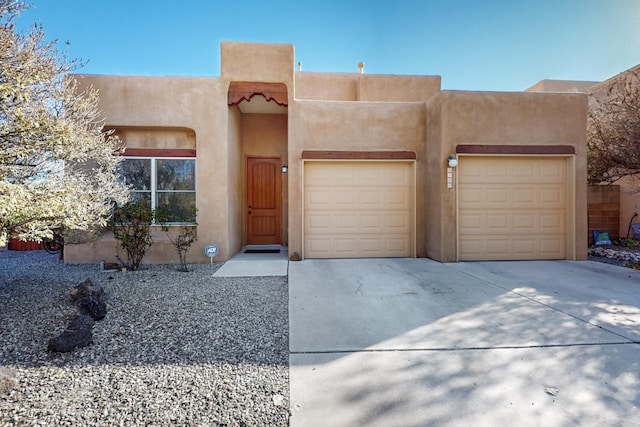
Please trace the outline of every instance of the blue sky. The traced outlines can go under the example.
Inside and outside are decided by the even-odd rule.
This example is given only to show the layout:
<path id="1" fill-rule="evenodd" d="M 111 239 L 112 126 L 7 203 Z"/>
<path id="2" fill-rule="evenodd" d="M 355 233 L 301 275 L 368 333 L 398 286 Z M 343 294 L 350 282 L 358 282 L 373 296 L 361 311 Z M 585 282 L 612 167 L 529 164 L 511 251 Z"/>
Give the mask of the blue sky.
<path id="1" fill-rule="evenodd" d="M 69 56 L 87 61 L 82 73 L 117 74 L 219 76 L 219 42 L 224 41 L 290 43 L 295 46 L 296 60 L 302 63 L 303 71 L 357 72 L 357 62 L 365 62 L 365 73 L 441 75 L 443 89 L 520 91 L 543 79 L 603 80 L 640 63 L 640 0 L 320 0 L 316 1 L 300 0 L 183 0 L 30 0 L 33 7 L 20 16 L 18 24 L 22 29 L 35 22 L 42 24 L 48 39 L 59 39 L 60 49 L 68 51 Z"/>

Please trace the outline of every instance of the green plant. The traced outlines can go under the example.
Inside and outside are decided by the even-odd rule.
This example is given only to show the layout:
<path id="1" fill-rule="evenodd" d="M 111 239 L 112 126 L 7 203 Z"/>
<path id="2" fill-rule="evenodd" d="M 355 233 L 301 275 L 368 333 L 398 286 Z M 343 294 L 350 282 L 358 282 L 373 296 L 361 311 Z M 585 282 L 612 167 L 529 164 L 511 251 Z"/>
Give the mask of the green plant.
<path id="1" fill-rule="evenodd" d="M 620 246 L 626 247 L 629 248 L 636 248 L 640 247 L 640 240 L 628 238 L 624 238 L 620 240 Z"/>
<path id="2" fill-rule="evenodd" d="M 184 222 L 189 224 L 172 225 L 170 221 L 176 221 L 176 214 L 165 208 L 158 208 L 156 212 L 156 221 L 162 228 L 177 251 L 180 265 L 178 271 L 187 272 L 188 270 L 186 256 L 192 244 L 197 240 L 196 231 L 196 211 L 195 207 L 191 207 L 182 211 L 178 219 L 180 222 Z"/>
<path id="3" fill-rule="evenodd" d="M 150 228 L 154 217 L 154 212 L 149 205 L 149 202 L 145 200 L 134 200 L 122 206 L 115 207 L 111 222 L 111 229 L 116 239 L 120 241 L 120 245 L 127 254 L 127 260 L 126 267 L 133 271 L 138 270 L 141 262 L 147 251 L 151 246 L 153 242 L 150 232 Z"/>

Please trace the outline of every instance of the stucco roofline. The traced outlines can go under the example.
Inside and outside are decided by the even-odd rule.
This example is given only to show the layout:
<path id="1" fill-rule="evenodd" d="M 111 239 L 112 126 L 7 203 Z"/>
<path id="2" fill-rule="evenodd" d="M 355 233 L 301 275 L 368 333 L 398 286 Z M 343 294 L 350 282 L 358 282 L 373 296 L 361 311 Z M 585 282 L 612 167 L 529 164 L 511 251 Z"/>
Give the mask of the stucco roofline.
<path id="1" fill-rule="evenodd" d="M 220 80 L 220 77 L 216 76 L 193 76 L 159 75 L 144 75 L 122 74 L 108 74 L 86 73 L 73 73 L 68 76 L 83 79 L 85 78 L 94 80 L 103 79 L 128 79 L 132 80 L 136 79 L 143 80 L 178 80 L 183 81 L 190 80 L 194 81 L 199 80 L 209 80 L 213 81 Z"/>

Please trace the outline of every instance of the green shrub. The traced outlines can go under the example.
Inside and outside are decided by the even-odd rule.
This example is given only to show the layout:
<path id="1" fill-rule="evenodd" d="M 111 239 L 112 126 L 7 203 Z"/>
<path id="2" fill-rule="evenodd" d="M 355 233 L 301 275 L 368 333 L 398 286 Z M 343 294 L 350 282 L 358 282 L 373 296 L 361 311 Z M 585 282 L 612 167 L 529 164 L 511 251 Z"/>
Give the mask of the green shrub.
<path id="1" fill-rule="evenodd" d="M 628 238 L 624 238 L 620 240 L 620 245 L 624 247 L 631 248 L 636 248 L 640 247 L 640 240 Z"/>
<path id="2" fill-rule="evenodd" d="M 156 221 L 161 227 L 166 234 L 177 251 L 180 265 L 178 271 L 187 272 L 188 270 L 186 256 L 193 242 L 197 240 L 196 231 L 196 211 L 195 206 L 182 211 L 177 218 L 175 213 L 159 207 L 156 211 Z M 189 224 L 180 224 L 172 225 L 169 221 L 176 221 Z"/>
<path id="3" fill-rule="evenodd" d="M 147 200 L 133 200 L 122 206 L 115 207 L 111 222 L 111 229 L 116 239 L 120 241 L 120 247 L 127 253 L 127 268 L 133 271 L 138 270 L 141 262 L 147 251 L 151 246 L 153 242 L 150 232 L 151 225 L 154 217 L 154 213 Z"/>

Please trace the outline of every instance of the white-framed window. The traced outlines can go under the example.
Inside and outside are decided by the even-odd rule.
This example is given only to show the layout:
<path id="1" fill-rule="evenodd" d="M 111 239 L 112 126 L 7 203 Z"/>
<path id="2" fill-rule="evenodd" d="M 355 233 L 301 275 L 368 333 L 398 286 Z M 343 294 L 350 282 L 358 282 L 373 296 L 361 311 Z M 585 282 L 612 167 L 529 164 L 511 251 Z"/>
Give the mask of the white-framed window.
<path id="1" fill-rule="evenodd" d="M 189 222 L 188 218 L 193 218 L 193 214 L 196 207 L 196 163 L 195 158 L 151 157 L 126 157 L 120 164 L 120 173 L 126 183 L 132 186 L 132 194 L 134 198 L 146 200 L 150 202 L 152 209 L 166 209 L 170 215 L 167 222 Z"/>

